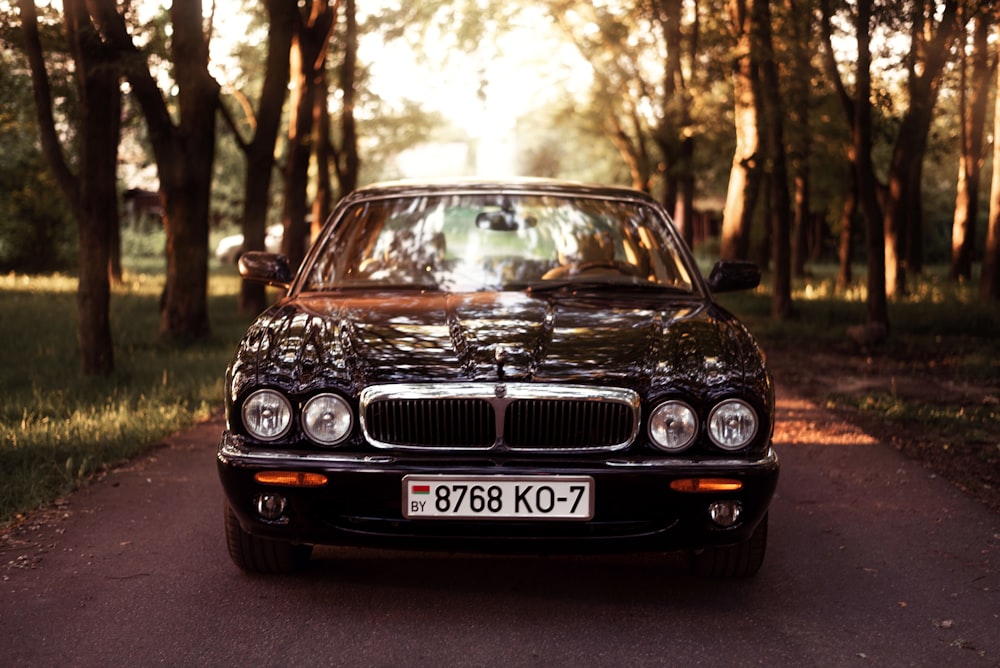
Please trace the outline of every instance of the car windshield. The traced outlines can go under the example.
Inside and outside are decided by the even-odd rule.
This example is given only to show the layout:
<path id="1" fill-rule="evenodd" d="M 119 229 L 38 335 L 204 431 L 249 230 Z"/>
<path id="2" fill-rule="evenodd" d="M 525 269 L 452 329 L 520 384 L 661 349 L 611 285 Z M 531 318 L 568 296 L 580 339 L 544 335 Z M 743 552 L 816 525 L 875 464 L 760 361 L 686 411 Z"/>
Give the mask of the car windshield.
<path id="1" fill-rule="evenodd" d="M 322 239 L 302 282 L 303 291 L 323 291 L 350 288 L 408 287 L 464 292 L 491 290 L 541 290 L 569 286 L 607 286 L 692 292 L 692 278 L 674 234 L 654 207 L 635 201 L 565 195 L 559 194 L 477 194 L 415 195 L 358 202 L 340 215 L 332 232 Z"/>

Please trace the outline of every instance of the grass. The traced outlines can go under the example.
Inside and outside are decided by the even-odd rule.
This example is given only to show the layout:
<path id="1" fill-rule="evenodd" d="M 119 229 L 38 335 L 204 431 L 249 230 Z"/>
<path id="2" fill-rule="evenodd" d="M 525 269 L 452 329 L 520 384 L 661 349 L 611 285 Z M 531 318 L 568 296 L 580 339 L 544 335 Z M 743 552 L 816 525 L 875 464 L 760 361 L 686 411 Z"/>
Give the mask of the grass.
<path id="1" fill-rule="evenodd" d="M 1000 333 L 1000 306 L 979 304 L 975 285 L 954 285 L 945 280 L 947 267 L 929 268 L 922 276 L 910 279 L 910 293 L 906 296 L 889 302 L 890 337 L 877 352 L 883 354 L 918 357 L 923 354 L 937 353 L 944 349 L 968 358 L 967 374 L 985 374 L 984 380 L 997 380 L 996 340 Z M 723 295 L 720 302 L 746 321 L 757 336 L 770 343 L 799 345 L 819 349 L 845 345 L 848 326 L 864 324 L 866 317 L 865 289 L 857 284 L 843 293 L 835 293 L 832 275 L 836 267 L 830 265 L 811 268 L 816 276 L 795 281 L 793 292 L 794 317 L 777 322 L 769 317 L 770 307 L 769 280 L 765 277 L 761 288 L 753 292 Z M 855 275 L 864 275 L 860 268 Z"/>
<path id="2" fill-rule="evenodd" d="M 975 285 L 953 285 L 944 280 L 945 268 L 933 268 L 912 283 L 909 296 L 889 302 L 890 337 L 885 342 L 863 350 L 847 336 L 848 327 L 865 323 L 864 289 L 856 287 L 845 295 L 834 294 L 831 280 L 821 276 L 797 282 L 793 294 L 795 317 L 781 322 L 769 318 L 770 296 L 763 288 L 752 293 L 724 295 L 723 303 L 745 321 L 761 342 L 774 370 L 786 381 L 824 401 L 831 408 L 970 493 L 1000 512 L 1000 347 L 1000 306 L 978 303 Z M 838 383 L 845 379 L 862 382 Z"/>
<path id="3" fill-rule="evenodd" d="M 209 340 L 186 346 L 165 343 L 158 338 L 158 304 L 163 284 L 162 273 L 139 273 L 137 265 L 155 269 L 156 261 L 142 256 L 127 265 L 125 284 L 113 290 L 111 311 L 116 371 L 108 378 L 85 377 L 81 374 L 76 336 L 76 279 L 68 276 L 0 276 L 0 394 L 5 399 L 0 406 L 0 526 L 8 525 L 25 512 L 69 492 L 99 472 L 134 457 L 172 433 L 206 418 L 221 407 L 225 367 L 250 318 L 238 314 L 236 299 L 240 281 L 232 268 L 215 268 L 209 280 L 209 311 L 213 335 Z"/>

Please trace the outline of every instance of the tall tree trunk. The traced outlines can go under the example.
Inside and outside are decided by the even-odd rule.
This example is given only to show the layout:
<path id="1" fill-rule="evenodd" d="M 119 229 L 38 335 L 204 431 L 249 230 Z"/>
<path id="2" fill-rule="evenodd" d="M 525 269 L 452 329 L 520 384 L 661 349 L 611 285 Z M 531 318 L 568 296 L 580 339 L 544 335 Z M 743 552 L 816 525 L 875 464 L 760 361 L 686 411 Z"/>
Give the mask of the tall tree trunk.
<path id="1" fill-rule="evenodd" d="M 207 306 L 209 208 L 219 86 L 208 72 L 208 42 L 204 31 L 201 1 L 173 2 L 170 11 L 172 25 L 171 56 L 177 91 L 177 126 L 144 56 L 135 45 L 114 0 L 88 0 L 88 5 L 108 41 L 113 43 L 122 55 L 121 63 L 143 111 L 157 163 L 167 236 L 167 275 L 161 309 L 160 332 L 165 338 L 183 340 L 205 339 L 210 333 Z"/>
<path id="2" fill-rule="evenodd" d="M 345 195 L 357 188 L 359 180 L 360 160 L 355 114 L 357 67 L 357 53 L 359 39 L 355 0 L 345 0 L 346 28 L 344 42 L 345 55 L 341 69 L 340 84 L 343 102 L 341 117 L 341 146 L 339 152 L 337 171 L 340 195 Z"/>
<path id="3" fill-rule="evenodd" d="M 867 325 L 872 333 L 869 338 L 881 338 L 887 334 L 889 326 L 886 286 L 884 234 L 882 213 L 878 198 L 871 155 L 872 143 L 871 79 L 870 74 L 871 63 L 870 36 L 873 0 L 858 0 L 855 31 L 857 42 L 856 96 L 854 101 L 853 150 L 856 157 L 858 191 L 861 207 L 865 218 L 868 261 L 867 284 L 868 291 L 867 306 Z"/>
<path id="4" fill-rule="evenodd" d="M 784 0 L 792 29 L 792 39 L 790 45 L 789 84 L 788 88 L 790 129 L 792 138 L 789 144 L 789 156 L 794 187 L 793 226 L 793 241 L 791 247 L 792 275 L 799 277 L 804 277 L 806 261 L 809 256 L 809 244 L 811 220 L 811 186 L 810 163 L 812 142 L 809 120 L 809 102 L 813 76 L 812 57 L 813 16 L 811 3 L 796 2 L 796 0 Z M 822 244 L 821 233 L 816 240 L 817 246 Z"/>
<path id="5" fill-rule="evenodd" d="M 81 128 L 82 132 L 80 186 L 83 217 L 79 226 L 79 283 L 77 296 L 79 319 L 78 328 L 84 374 L 109 374 L 114 367 L 110 314 L 110 282 L 114 271 L 112 241 L 118 239 L 119 225 L 117 182 L 117 164 L 121 111 L 120 69 L 99 36 L 86 11 L 83 0 L 66 0 L 67 29 L 71 35 L 81 93 Z M 120 276 L 120 254 L 118 258 L 118 280 Z"/>
<path id="6" fill-rule="evenodd" d="M 980 300 L 985 303 L 1000 301 L 1000 140 L 993 142 L 993 164 L 988 225 L 979 290 Z M 994 137 L 1000 137 L 1000 68 L 998 66 L 995 93 L 994 116 Z"/>
<path id="7" fill-rule="evenodd" d="M 771 32 L 771 19 L 770 0 L 752 0 L 753 53 L 759 62 L 761 112 L 758 117 L 759 124 L 758 133 L 763 138 L 764 152 L 764 165 L 769 191 L 769 216 L 771 233 L 773 278 L 771 312 L 772 317 L 779 319 L 787 318 L 792 312 L 791 289 L 790 204 L 784 140 L 784 122 L 777 63 L 775 57 Z"/>
<path id="8" fill-rule="evenodd" d="M 65 0 L 64 5 L 65 28 L 74 61 L 80 107 L 80 119 L 78 127 L 80 176 L 74 175 L 66 162 L 52 113 L 52 95 L 37 26 L 37 14 L 33 0 L 23 0 L 19 3 L 26 48 L 30 66 L 43 151 L 77 223 L 79 242 L 79 272 L 77 298 L 78 322 L 77 326 L 82 372 L 87 375 L 109 375 L 115 367 L 109 314 L 110 306 L 109 262 L 111 255 L 111 229 L 118 225 L 116 181 L 117 154 L 120 132 L 120 73 L 114 53 L 106 47 L 90 20 L 83 0 Z"/>
<path id="9" fill-rule="evenodd" d="M 923 161 L 926 151 L 927 139 L 939 91 L 941 78 L 957 28 L 958 0 L 947 0 L 941 8 L 937 4 L 913 3 L 911 11 L 911 47 L 907 65 L 909 105 L 901 123 L 889 169 L 888 192 L 884 212 L 884 221 L 887 295 L 906 294 L 906 269 L 919 273 L 922 269 L 922 228 L 921 187 Z M 942 19 L 934 26 L 934 14 L 940 11 Z"/>
<path id="10" fill-rule="evenodd" d="M 219 86 L 208 72 L 208 38 L 203 30 L 202 3 L 198 0 L 187 2 L 174 2 L 170 10 L 173 29 L 171 52 L 178 92 L 179 128 L 173 128 L 173 150 L 166 152 L 157 159 L 165 203 L 165 226 L 167 234 L 167 268 L 165 297 L 161 315 L 160 333 L 169 339 L 194 340 L 208 337 L 210 333 L 207 304 L 209 224 Z"/>
<path id="11" fill-rule="evenodd" d="M 313 198 L 309 239 L 313 241 L 317 237 L 331 210 L 333 201 L 331 171 L 330 167 L 333 153 L 330 135 L 329 90 L 325 69 L 318 79 L 314 90 L 313 109 L 313 125 L 316 160 L 315 193 Z"/>
<path id="12" fill-rule="evenodd" d="M 289 57 L 297 11 L 295 5 L 285 0 L 265 0 L 269 23 L 265 77 L 261 93 L 253 138 L 246 147 L 247 165 L 244 193 L 243 228 L 246 250 L 265 250 L 266 222 L 271 200 L 271 186 L 274 170 L 274 150 L 281 123 L 282 113 L 287 92 L 289 76 Z M 239 301 L 240 312 L 257 314 L 267 306 L 264 284 L 242 280 Z"/>
<path id="13" fill-rule="evenodd" d="M 722 259 L 746 259 L 749 254 L 751 224 L 762 178 L 762 167 L 760 163 L 760 138 L 758 134 L 758 98 L 756 88 L 757 75 L 751 56 L 750 12 L 746 0 L 727 0 L 727 7 L 730 18 L 731 28 L 736 39 L 735 56 L 733 62 L 733 73 L 736 143 L 723 215 L 721 253 Z"/>
<path id="14" fill-rule="evenodd" d="M 960 49 L 960 121 L 961 141 L 956 200 L 951 236 L 952 246 L 949 276 L 953 281 L 971 281 L 977 222 L 980 176 L 983 160 L 983 144 L 989 88 L 990 72 L 988 37 L 991 24 L 984 16 L 977 16 L 974 21 L 972 56 L 971 87 L 968 83 L 969 76 L 964 48 Z"/>
<path id="15" fill-rule="evenodd" d="M 328 45 L 334 23 L 334 11 L 327 0 L 313 0 L 301 7 L 292 44 L 290 109 L 291 115 L 288 131 L 289 151 L 285 168 L 285 193 L 283 215 L 284 233 L 281 248 L 293 268 L 298 267 L 304 258 L 308 234 L 306 220 L 310 209 L 307 202 L 309 168 L 314 151 L 313 114 L 317 88 L 321 79 L 325 76 L 325 62 Z"/>
<path id="16" fill-rule="evenodd" d="M 665 207 L 673 213 L 674 222 L 689 246 L 693 244 L 694 160 L 695 139 L 691 108 L 691 96 L 682 65 L 685 58 L 692 60 L 697 47 L 698 15 L 697 3 L 693 8 L 691 26 L 686 32 L 682 20 L 684 6 L 682 0 L 659 0 L 653 4 L 654 16 L 662 31 L 666 50 L 663 79 L 663 117 L 654 136 L 666 166 L 664 177 L 665 185 L 662 201 Z"/>
<path id="17" fill-rule="evenodd" d="M 860 168 L 857 157 L 858 139 L 855 133 L 858 113 L 855 101 L 848 93 L 841 77 L 832 40 L 833 31 L 831 17 L 832 11 L 830 0 L 821 0 L 821 7 L 819 27 L 824 47 L 822 54 L 822 62 L 825 73 L 834 86 L 835 92 L 843 110 L 846 121 L 851 133 L 851 140 L 847 148 L 847 158 L 849 170 L 849 187 L 846 193 L 841 218 L 841 228 L 838 258 L 840 262 L 837 285 L 840 290 L 846 289 L 853 279 L 852 274 L 854 222 L 860 196 L 859 183 Z M 869 174 L 868 178 L 874 178 L 874 174 Z M 877 198 L 875 202 L 877 209 Z"/>

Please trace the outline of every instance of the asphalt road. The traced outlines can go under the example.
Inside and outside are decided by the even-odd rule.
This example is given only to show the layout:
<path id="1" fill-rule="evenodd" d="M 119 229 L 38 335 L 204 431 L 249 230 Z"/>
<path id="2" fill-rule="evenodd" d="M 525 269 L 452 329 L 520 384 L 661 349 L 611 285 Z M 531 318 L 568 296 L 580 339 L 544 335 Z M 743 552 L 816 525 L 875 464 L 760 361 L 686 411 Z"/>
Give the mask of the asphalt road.
<path id="1" fill-rule="evenodd" d="M 784 469 L 771 515 L 769 553 L 759 576 L 747 581 L 713 581 L 689 576 L 680 560 L 657 555 L 499 557 L 338 549 L 318 549 L 309 572 L 292 577 L 249 577 L 229 562 L 222 532 L 222 496 L 213 464 L 221 422 L 207 423 L 175 437 L 146 458 L 113 473 L 9 534 L 0 544 L 0 666 L 230 666 L 487 666 L 502 665 L 581 666 L 1000 666 L 1000 518 L 926 470 L 814 406 L 778 392 L 782 424 L 777 436 Z"/>

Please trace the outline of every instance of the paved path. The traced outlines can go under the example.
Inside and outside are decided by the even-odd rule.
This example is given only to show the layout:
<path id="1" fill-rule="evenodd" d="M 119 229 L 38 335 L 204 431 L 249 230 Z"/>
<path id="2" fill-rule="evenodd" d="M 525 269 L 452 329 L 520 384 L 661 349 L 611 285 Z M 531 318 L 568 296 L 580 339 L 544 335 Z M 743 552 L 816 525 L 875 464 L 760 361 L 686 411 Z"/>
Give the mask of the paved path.
<path id="1" fill-rule="evenodd" d="M 776 436 L 784 467 L 771 517 L 769 553 L 759 576 L 748 581 L 730 582 L 696 579 L 677 560 L 653 554 L 586 557 L 498 557 L 339 549 L 318 549 L 308 573 L 284 578 L 248 577 L 232 567 L 225 550 L 221 520 L 222 496 L 213 463 L 221 422 L 208 422 L 170 439 L 167 445 L 73 496 L 0 540 L 0 666 L 296 665 L 397 666 L 463 665 L 616 666 L 700 665 L 705 666 L 1000 666 L 1000 517 L 912 462 L 810 403 L 779 390 L 780 428 Z"/>

